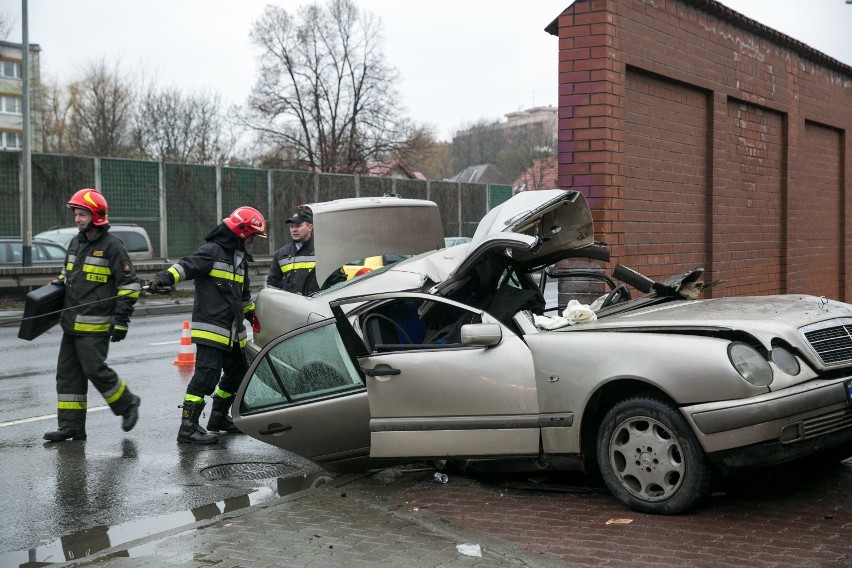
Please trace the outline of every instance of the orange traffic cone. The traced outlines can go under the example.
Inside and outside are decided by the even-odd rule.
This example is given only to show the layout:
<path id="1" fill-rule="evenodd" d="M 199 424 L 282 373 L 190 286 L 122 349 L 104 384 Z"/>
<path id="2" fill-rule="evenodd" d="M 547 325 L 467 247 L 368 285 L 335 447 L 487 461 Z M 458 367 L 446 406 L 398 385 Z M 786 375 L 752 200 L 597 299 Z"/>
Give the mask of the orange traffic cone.
<path id="1" fill-rule="evenodd" d="M 184 321 L 180 342 L 180 346 L 178 356 L 173 362 L 175 365 L 182 366 L 194 366 L 196 363 L 195 355 L 196 349 L 195 345 L 191 343 L 190 326 L 190 321 Z"/>

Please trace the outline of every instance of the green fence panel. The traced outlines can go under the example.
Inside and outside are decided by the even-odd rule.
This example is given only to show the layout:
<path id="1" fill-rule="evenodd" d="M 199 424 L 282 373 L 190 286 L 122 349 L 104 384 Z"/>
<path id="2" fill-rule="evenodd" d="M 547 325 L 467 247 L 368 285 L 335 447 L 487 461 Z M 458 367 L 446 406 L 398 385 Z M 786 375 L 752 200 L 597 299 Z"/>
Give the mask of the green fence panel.
<path id="1" fill-rule="evenodd" d="M 151 240 L 156 256 L 161 253 L 159 190 L 159 163 L 135 160 L 101 158 L 100 162 L 101 190 L 108 202 L 110 212 L 109 216 L 112 223 L 133 223 L 145 228 Z"/>
<path id="2" fill-rule="evenodd" d="M 228 168 L 222 167 L 221 172 L 222 208 L 223 216 L 227 216 L 237 208 L 243 206 L 249 206 L 259 210 L 262 214 L 267 215 L 268 203 L 267 172 L 263 170 L 244 168 Z"/>
<path id="3" fill-rule="evenodd" d="M 320 174 L 319 177 L 318 197 L 317 202 L 323 202 L 346 198 L 351 198 L 356 196 L 356 186 L 355 177 L 351 175 L 337 174 Z"/>
<path id="4" fill-rule="evenodd" d="M 459 184 L 461 208 L 461 214 L 462 224 L 460 236 L 472 237 L 479 222 L 487 212 L 487 199 L 486 186 L 480 184 L 464 183 Z"/>
<path id="5" fill-rule="evenodd" d="M 461 236 L 459 224 L 458 189 L 458 184 L 454 182 L 439 182 L 433 181 L 430 185 L 429 199 L 437 204 L 439 209 L 441 218 L 443 222 L 444 236 Z"/>
<path id="6" fill-rule="evenodd" d="M 298 205 L 315 202 L 316 198 L 314 174 L 307 172 L 276 170 L 273 174 L 272 188 L 273 192 L 273 211 L 269 220 L 270 230 L 274 232 L 276 246 L 280 247 L 290 242 L 289 231 L 285 221 L 290 218 Z"/>
<path id="7" fill-rule="evenodd" d="M 211 166 L 176 164 L 165 164 L 165 186 L 168 232 L 168 250 L 170 258 L 178 258 L 191 253 L 204 242 L 204 237 L 221 222 L 216 213 L 215 184 L 215 168 Z"/>
<path id="8" fill-rule="evenodd" d="M 395 184 L 394 193 L 404 198 L 415 199 L 427 199 L 427 189 L 428 183 L 424 180 L 395 179 Z"/>
<path id="9" fill-rule="evenodd" d="M 513 189 L 511 185 L 504 185 L 490 184 L 486 186 L 488 198 L 488 208 L 489 210 L 503 203 L 512 197 L 513 193 Z"/>
<path id="10" fill-rule="evenodd" d="M 73 226 L 73 220 L 66 205 L 73 194 L 80 189 L 95 187 L 94 158 L 43 154 L 32 154 L 32 217 L 33 235 L 54 226 Z M 21 209 L 17 206 L 16 211 Z"/>
<path id="11" fill-rule="evenodd" d="M 360 191 L 359 195 L 362 197 L 380 197 L 386 194 L 392 193 L 393 184 L 393 180 L 389 178 L 374 177 L 362 176 L 360 179 Z"/>
<path id="12" fill-rule="evenodd" d="M 243 205 L 253 206 L 266 215 L 276 248 L 290 241 L 287 220 L 300 204 L 356 197 L 376 197 L 394 193 L 404 198 L 429 199 L 437 203 L 446 236 L 471 236 L 488 209 L 502 203 L 512 195 L 511 186 L 470 184 L 335 174 L 316 174 L 311 172 L 222 167 L 220 171 L 223 216 Z M 176 258 L 192 253 L 203 241 L 204 236 L 221 221 L 216 212 L 216 169 L 211 166 L 164 164 L 169 257 Z M 157 251 L 161 252 L 159 185 L 159 163 L 103 157 L 100 161 L 101 188 L 110 205 L 111 222 L 135 223 L 146 228 Z M 95 186 L 95 158 L 42 154 L 33 154 L 33 232 L 73 224 L 64 204 L 78 189 Z M 20 152 L 0 152 L 0 233 L 12 235 L 20 234 Z M 259 243 L 255 247 L 256 255 L 274 251 Z M 272 192 L 272 211 L 267 211 L 270 191 Z"/>
<path id="13" fill-rule="evenodd" d="M 16 236 L 21 234 L 21 222 L 20 165 L 20 152 L 0 152 L 0 236 Z"/>

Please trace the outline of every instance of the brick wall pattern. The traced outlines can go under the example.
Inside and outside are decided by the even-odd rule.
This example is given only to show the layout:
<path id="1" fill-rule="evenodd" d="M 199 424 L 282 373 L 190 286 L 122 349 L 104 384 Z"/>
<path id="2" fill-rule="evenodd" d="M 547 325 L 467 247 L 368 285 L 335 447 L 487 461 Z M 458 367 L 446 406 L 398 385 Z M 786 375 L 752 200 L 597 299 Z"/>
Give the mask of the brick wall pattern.
<path id="1" fill-rule="evenodd" d="M 724 279 L 724 283 L 707 295 L 807 293 L 852 301 L 852 283 L 846 280 L 851 235 L 846 222 L 849 211 L 852 115 L 852 68 L 712 0 L 576 0 L 546 30 L 559 37 L 559 186 L 582 191 L 592 205 L 598 239 L 610 244 L 614 260 L 657 278 L 704 266 L 707 280 Z"/>

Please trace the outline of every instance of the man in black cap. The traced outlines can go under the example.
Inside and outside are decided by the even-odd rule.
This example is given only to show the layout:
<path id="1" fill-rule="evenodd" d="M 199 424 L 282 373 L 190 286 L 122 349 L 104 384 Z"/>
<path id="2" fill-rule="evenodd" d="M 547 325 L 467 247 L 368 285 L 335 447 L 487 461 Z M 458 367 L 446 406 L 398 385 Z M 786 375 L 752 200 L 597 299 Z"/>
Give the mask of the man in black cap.
<path id="1" fill-rule="evenodd" d="M 292 242 L 280 248 L 273 257 L 267 279 L 267 286 L 302 295 L 308 295 L 320 290 L 315 273 L 316 262 L 313 235 L 313 216 L 309 210 L 301 209 L 285 222 L 288 224 Z M 323 287 L 327 287 L 336 282 L 345 280 L 345 274 L 340 270 L 327 279 Z"/>

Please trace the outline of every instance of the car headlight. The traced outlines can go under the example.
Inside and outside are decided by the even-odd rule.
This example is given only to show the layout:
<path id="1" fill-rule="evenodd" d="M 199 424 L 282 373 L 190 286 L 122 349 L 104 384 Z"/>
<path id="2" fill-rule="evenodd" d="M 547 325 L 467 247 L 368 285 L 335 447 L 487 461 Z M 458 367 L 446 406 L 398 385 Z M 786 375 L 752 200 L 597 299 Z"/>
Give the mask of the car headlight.
<path id="1" fill-rule="evenodd" d="M 798 375 L 801 369 L 800 365 L 795 355 L 785 348 L 780 346 L 773 348 L 770 357 L 771 361 L 776 364 L 780 370 L 789 375 L 794 376 Z"/>
<path id="2" fill-rule="evenodd" d="M 773 381 L 773 374 L 768 362 L 756 349 L 745 343 L 737 342 L 732 342 L 728 348 L 728 355 L 731 362 L 741 376 L 748 382 L 756 386 L 768 386 Z"/>

